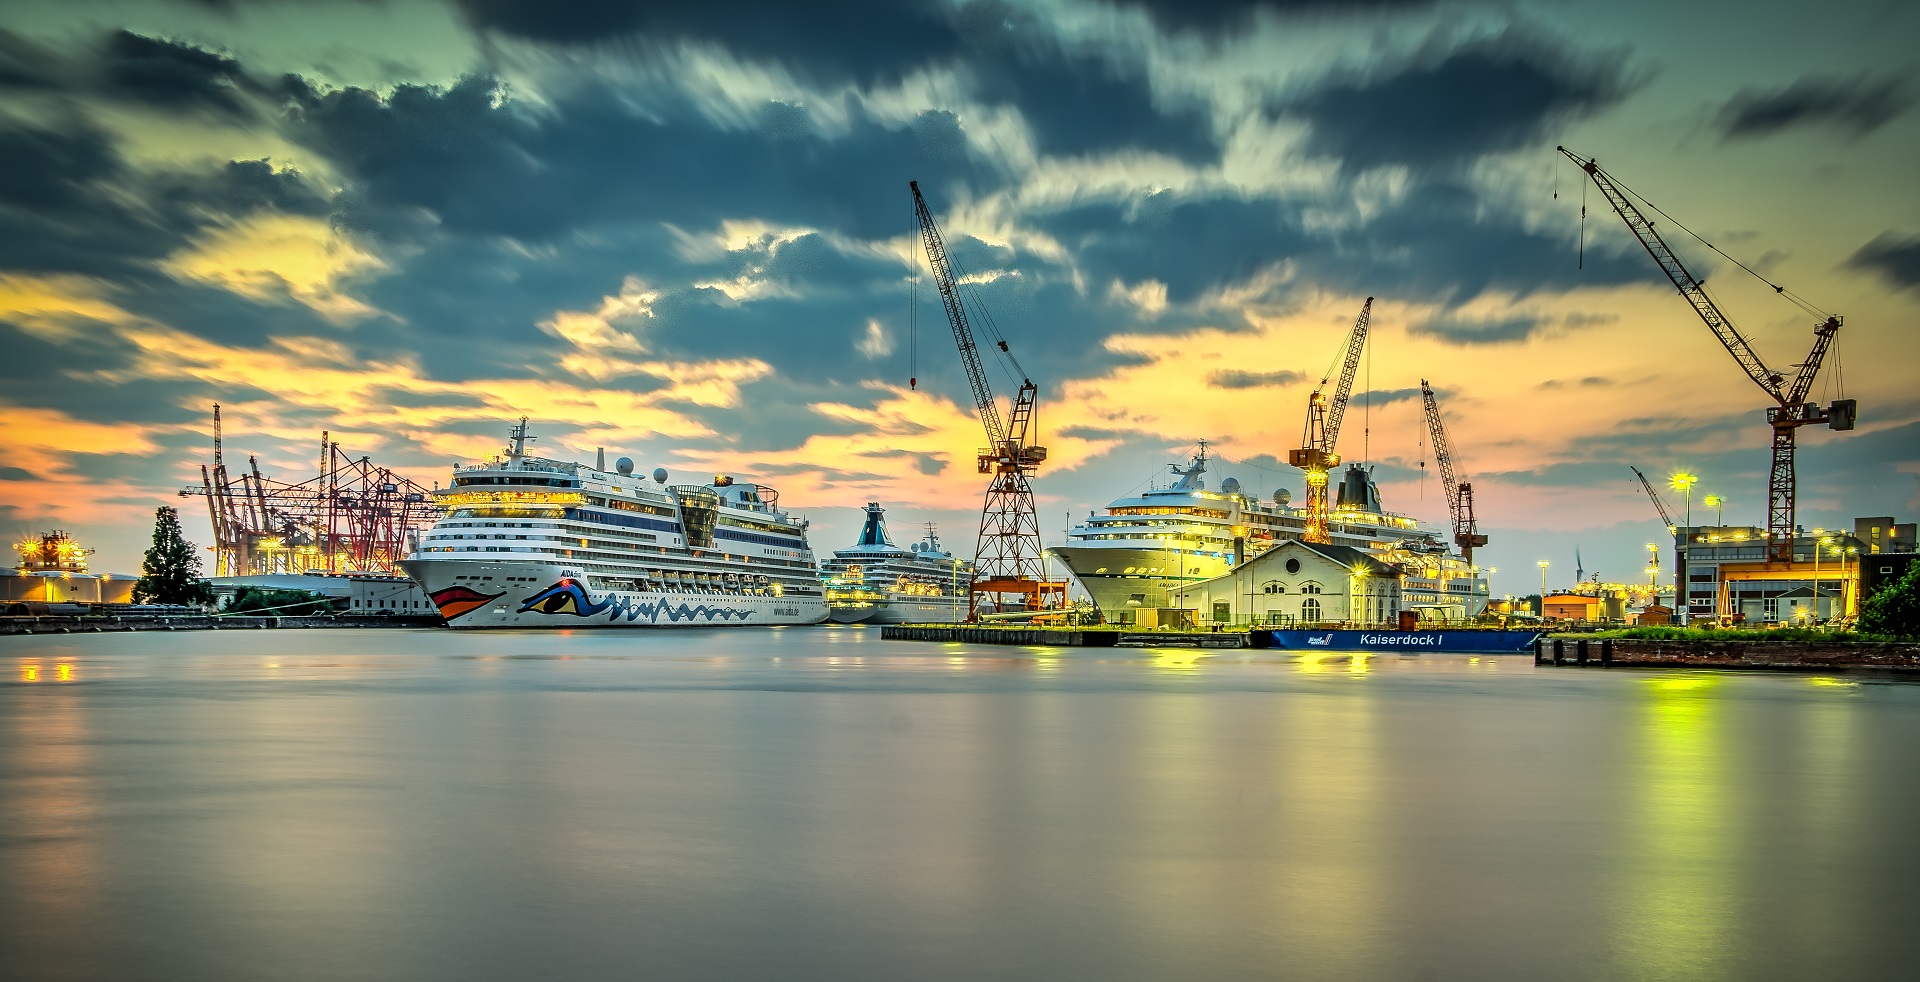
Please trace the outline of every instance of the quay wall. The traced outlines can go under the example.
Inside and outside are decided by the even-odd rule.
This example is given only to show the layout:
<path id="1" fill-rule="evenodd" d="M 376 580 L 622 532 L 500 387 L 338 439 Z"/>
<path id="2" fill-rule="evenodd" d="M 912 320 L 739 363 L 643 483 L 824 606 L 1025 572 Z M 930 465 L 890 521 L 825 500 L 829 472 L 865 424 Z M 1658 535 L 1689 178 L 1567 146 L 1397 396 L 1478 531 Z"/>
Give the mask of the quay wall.
<path id="1" fill-rule="evenodd" d="M 1920 669 L 1920 643 L 1896 643 L 1679 640 L 1542 638 L 1535 647 L 1536 664 L 1577 665 L 1600 667 L 1669 667 L 1800 670 L 1859 668 Z"/>
<path id="2" fill-rule="evenodd" d="M 0 635 L 150 631 L 326 628 L 402 628 L 443 627 L 445 622 L 437 615 L 353 616 L 301 616 L 184 614 L 151 616 L 125 615 L 82 615 L 0 616 Z"/>

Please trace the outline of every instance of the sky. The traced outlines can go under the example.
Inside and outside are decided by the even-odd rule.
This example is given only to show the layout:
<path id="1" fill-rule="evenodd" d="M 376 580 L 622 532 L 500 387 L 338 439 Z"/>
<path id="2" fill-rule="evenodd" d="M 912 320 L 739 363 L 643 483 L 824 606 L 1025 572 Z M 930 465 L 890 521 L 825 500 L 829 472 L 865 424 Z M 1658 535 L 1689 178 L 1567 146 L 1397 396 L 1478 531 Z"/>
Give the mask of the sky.
<path id="1" fill-rule="evenodd" d="M 1700 238 L 1661 226 L 1769 365 L 1802 361 L 1816 321 L 1699 240 L 1846 321 L 1814 396 L 1859 400 L 1857 431 L 1802 431 L 1800 519 L 1808 528 L 1920 511 L 1920 191 L 1911 162 L 1920 155 L 1919 7 L 1907 3 L 933 0 L 656 4 L 601 0 L 12 0 L 0 16 L 0 353 L 0 530 L 12 537 L 62 527 L 97 549 L 94 570 L 136 571 L 158 505 L 180 505 L 189 538 L 211 542 L 203 503 L 175 495 L 210 457 L 210 404 L 223 404 L 226 449 L 289 481 L 310 478 L 320 433 L 428 484 L 501 449 L 509 423 L 527 415 L 545 456 L 591 461 L 596 447 L 687 478 L 723 472 L 777 487 L 823 551 L 852 543 L 864 501 L 885 503 L 900 541 L 928 520 L 970 553 L 983 483 L 970 462 L 982 436 L 951 335 L 916 253 L 907 181 L 918 180 L 974 295 L 1040 390 L 1039 423 L 1050 454 L 1034 485 L 1050 542 L 1086 513 L 1158 479 L 1204 439 L 1221 455 L 1210 477 L 1303 496 L 1301 473 L 1281 464 L 1364 299 L 1374 297 L 1371 344 L 1337 449 L 1372 466 L 1387 506 L 1443 528 L 1447 513 L 1420 412 L 1421 379 L 1438 391 L 1459 470 L 1474 483 L 1496 593 L 1537 590 L 1538 560 L 1568 582 L 1576 547 L 1587 570 L 1634 580 L 1663 530 L 1627 465 L 1661 478 L 1683 468 L 1725 501 L 1725 522 L 1764 525 L 1768 404 L 1556 145 L 1590 156 Z M 988 365 L 1003 401 L 1016 380 L 998 363 Z"/>

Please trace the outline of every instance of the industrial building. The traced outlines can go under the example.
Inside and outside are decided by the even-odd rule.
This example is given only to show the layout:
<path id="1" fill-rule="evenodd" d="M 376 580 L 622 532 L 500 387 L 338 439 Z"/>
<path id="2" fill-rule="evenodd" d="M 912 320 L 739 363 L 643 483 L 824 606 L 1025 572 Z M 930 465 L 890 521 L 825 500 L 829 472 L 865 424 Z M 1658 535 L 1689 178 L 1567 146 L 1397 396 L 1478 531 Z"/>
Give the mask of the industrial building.
<path id="1" fill-rule="evenodd" d="M 344 575 L 316 573 L 284 573 L 221 577 L 210 579 L 217 605 L 223 605 L 241 589 L 301 591 L 325 596 L 337 611 L 354 613 L 374 613 L 390 611 L 396 614 L 434 615 L 438 610 L 413 579 L 404 576 Z"/>
<path id="2" fill-rule="evenodd" d="M 1863 566 L 1874 565 L 1874 583 L 1893 574 L 1896 564 L 1891 557 L 1914 553 L 1915 523 L 1899 523 L 1889 516 L 1855 519 L 1853 533 L 1826 529 L 1802 530 L 1791 539 L 1791 560 L 1768 556 L 1767 530 L 1751 526 L 1680 527 L 1675 530 L 1676 570 L 1684 570 L 1687 619 L 1694 621 L 1719 620 L 1755 624 L 1818 623 L 1857 615 L 1867 575 Z"/>

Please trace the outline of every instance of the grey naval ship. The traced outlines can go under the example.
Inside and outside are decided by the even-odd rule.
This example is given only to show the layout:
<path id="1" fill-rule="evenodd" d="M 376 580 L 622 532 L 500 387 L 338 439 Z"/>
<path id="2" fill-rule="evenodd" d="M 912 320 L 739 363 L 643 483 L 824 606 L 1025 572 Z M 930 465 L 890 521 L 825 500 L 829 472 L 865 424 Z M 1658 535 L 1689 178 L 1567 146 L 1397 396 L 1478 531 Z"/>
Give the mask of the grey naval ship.
<path id="1" fill-rule="evenodd" d="M 888 533 L 881 504 L 869 501 L 860 538 L 853 546 L 835 551 L 823 565 L 825 596 L 831 620 L 836 623 L 945 623 L 965 620 L 968 610 L 967 589 L 973 578 L 972 563 L 954 557 L 941 546 L 935 525 L 927 524 L 925 537 L 908 549 L 894 544 Z"/>
<path id="2" fill-rule="evenodd" d="M 453 628 L 560 628 L 816 624 L 828 614 L 805 522 L 781 511 L 775 490 L 720 474 L 707 484 L 669 485 L 667 470 L 654 469 L 651 482 L 633 474 L 633 461 L 621 457 L 613 470 L 528 455 L 527 423 L 523 417 L 503 455 L 476 465 L 454 469 L 451 486 L 433 492 L 444 515 L 398 565 L 417 581 Z"/>
<path id="3" fill-rule="evenodd" d="M 1105 515 L 1092 515 L 1069 530 L 1066 544 L 1053 548 L 1108 622 L 1131 623 L 1134 609 L 1175 607 L 1182 588 L 1228 573 L 1232 567 L 1288 539 L 1301 539 L 1307 523 L 1306 509 L 1291 507 L 1289 491 L 1276 490 L 1269 501 L 1244 493 L 1239 481 L 1229 476 L 1215 491 L 1207 488 L 1208 457 L 1204 443 L 1187 465 L 1169 464 L 1174 481 L 1109 503 Z M 1483 612 L 1489 599 L 1486 572 L 1454 554 L 1440 531 L 1423 526 L 1413 518 L 1384 511 L 1368 469 L 1356 464 L 1345 469 L 1330 516 L 1332 544 L 1352 547 L 1405 570 L 1404 605 L 1440 622 L 1462 621 Z"/>

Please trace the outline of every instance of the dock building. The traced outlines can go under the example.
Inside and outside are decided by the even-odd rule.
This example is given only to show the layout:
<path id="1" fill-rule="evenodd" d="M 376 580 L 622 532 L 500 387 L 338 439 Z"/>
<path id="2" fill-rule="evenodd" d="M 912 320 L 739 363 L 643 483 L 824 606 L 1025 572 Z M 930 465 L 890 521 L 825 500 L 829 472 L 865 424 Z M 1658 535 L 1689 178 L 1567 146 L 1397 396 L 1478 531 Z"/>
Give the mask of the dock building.
<path id="1" fill-rule="evenodd" d="M 1363 628 L 1383 628 L 1398 625 L 1404 605 L 1403 568 L 1379 560 L 1367 551 L 1345 546 L 1287 540 L 1233 567 L 1226 574 L 1186 587 L 1183 608 L 1192 611 L 1194 621 L 1203 626 L 1258 625 L 1283 628 L 1340 625 Z"/>
<path id="2" fill-rule="evenodd" d="M 1863 593 L 1864 566 L 1879 557 L 1890 557 L 1878 565 L 1895 566 L 1891 558 L 1915 552 L 1915 523 L 1898 523 L 1891 517 L 1867 517 L 1854 520 L 1852 532 L 1816 528 L 1793 537 L 1792 563 L 1767 562 L 1765 529 L 1753 526 L 1681 527 L 1675 530 L 1676 570 L 1684 570 L 1684 616 L 1690 620 L 1729 620 L 1749 624 L 1817 623 L 1857 615 Z M 1875 566 L 1876 583 L 1882 575 Z"/>

